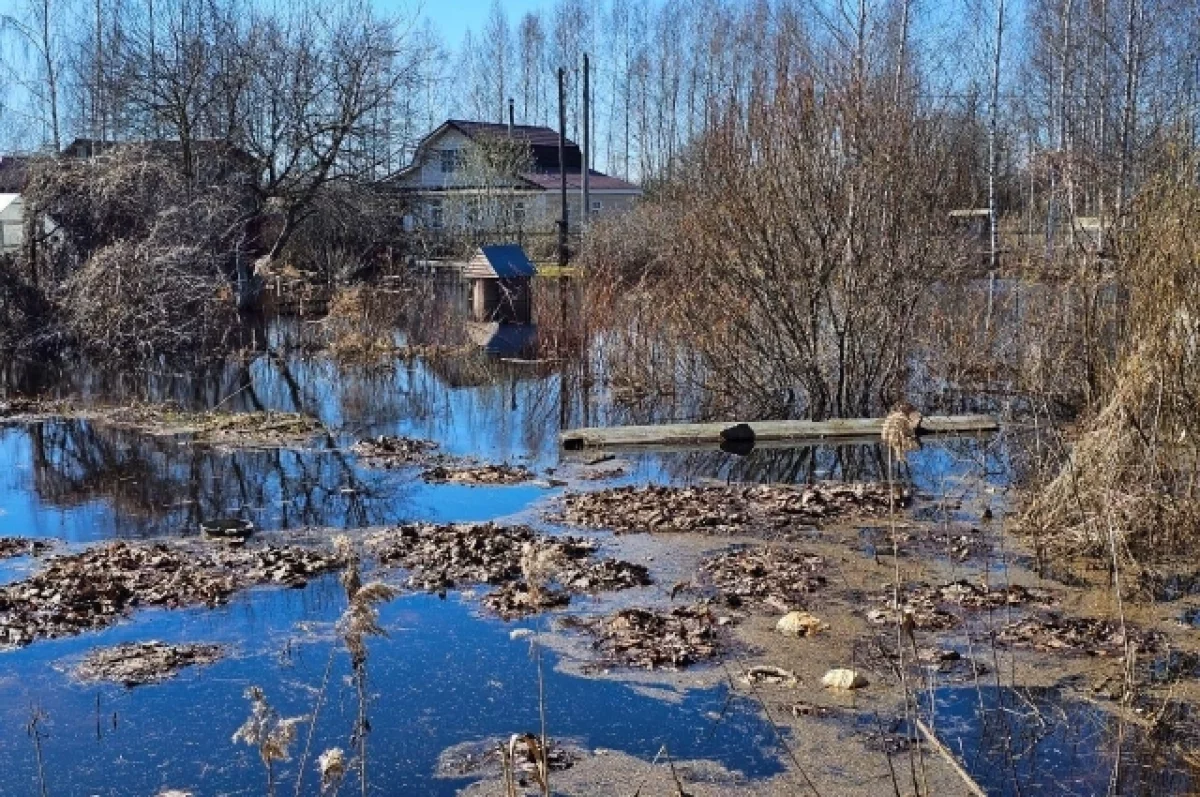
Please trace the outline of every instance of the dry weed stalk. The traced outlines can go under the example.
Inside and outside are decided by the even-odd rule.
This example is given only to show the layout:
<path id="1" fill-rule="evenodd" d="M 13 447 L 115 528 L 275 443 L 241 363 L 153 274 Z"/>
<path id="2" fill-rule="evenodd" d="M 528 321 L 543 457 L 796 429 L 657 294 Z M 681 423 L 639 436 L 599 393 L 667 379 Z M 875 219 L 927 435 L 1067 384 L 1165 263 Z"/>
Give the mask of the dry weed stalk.
<path id="1" fill-rule="evenodd" d="M 321 777 L 321 793 L 336 795 L 347 770 L 347 765 L 344 752 L 341 748 L 336 747 L 325 750 L 318 758 L 317 764 Z"/>
<path id="2" fill-rule="evenodd" d="M 42 741 L 45 735 L 41 726 L 49 718 L 44 710 L 37 706 L 33 706 L 30 710 L 30 716 L 26 726 L 27 733 L 33 741 L 35 750 L 40 792 L 41 797 L 48 797 L 48 791 L 42 745 Z"/>
<path id="3" fill-rule="evenodd" d="M 535 603 L 539 604 L 553 579 L 570 563 L 563 552 L 557 545 L 544 546 L 528 542 L 523 545 L 520 567 L 528 590 Z"/>
<path id="4" fill-rule="evenodd" d="M 351 659 L 358 702 L 358 711 L 352 741 L 356 749 L 361 791 L 364 796 L 368 793 L 366 738 L 369 731 L 367 673 L 368 651 L 365 639 L 370 636 L 387 636 L 379 623 L 378 605 L 395 597 L 398 593 L 396 589 L 380 582 L 362 583 L 360 558 L 350 538 L 345 535 L 339 535 L 333 539 L 335 548 L 345 562 L 342 582 L 347 594 L 348 606 L 338 622 L 338 628 Z"/>
<path id="5" fill-rule="evenodd" d="M 251 714 L 231 738 L 234 743 L 244 743 L 257 749 L 267 773 L 267 790 L 270 795 L 275 795 L 275 781 L 274 766 L 275 762 L 288 760 L 290 746 L 294 742 L 297 728 L 307 717 L 281 718 L 277 711 L 269 705 L 262 689 L 256 686 L 250 686 L 244 695 L 251 701 Z"/>

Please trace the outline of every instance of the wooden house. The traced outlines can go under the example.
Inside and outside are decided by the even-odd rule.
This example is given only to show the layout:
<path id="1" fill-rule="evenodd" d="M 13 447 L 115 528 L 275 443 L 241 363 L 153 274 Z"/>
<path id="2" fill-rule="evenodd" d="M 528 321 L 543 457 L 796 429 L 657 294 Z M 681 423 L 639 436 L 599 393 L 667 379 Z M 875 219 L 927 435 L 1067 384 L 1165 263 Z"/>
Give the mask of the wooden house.
<path id="1" fill-rule="evenodd" d="M 463 268 L 463 274 L 470 284 L 471 312 L 474 320 L 480 322 L 504 322 L 522 324 L 532 323 L 531 281 L 536 274 L 536 268 L 520 246 L 512 244 L 482 246 Z"/>

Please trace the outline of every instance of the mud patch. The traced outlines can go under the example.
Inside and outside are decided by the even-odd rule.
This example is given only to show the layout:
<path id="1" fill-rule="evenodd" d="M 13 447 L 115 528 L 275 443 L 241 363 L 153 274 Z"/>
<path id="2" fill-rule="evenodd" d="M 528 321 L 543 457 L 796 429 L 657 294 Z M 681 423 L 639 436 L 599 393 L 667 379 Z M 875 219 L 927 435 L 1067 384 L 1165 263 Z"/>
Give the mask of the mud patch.
<path id="1" fill-rule="evenodd" d="M 303 587 L 308 577 L 337 568 L 341 563 L 333 554 L 292 546 L 270 546 L 238 549 L 220 548 L 194 549 L 179 545 L 116 542 L 50 560 L 45 569 L 29 578 L 0 587 L 0 645 L 23 646 L 41 639 L 67 636 L 112 625 L 134 608 L 145 606 L 177 607 L 197 604 L 218 605 L 235 592 L 251 586 L 269 584 Z"/>
<path id="2" fill-rule="evenodd" d="M 15 537 L 0 537 L 0 560 L 24 556 L 41 556 L 53 548 L 54 544 L 45 540 Z"/>
<path id="3" fill-rule="evenodd" d="M 726 552 L 705 560 L 698 566 L 703 582 L 711 585 L 727 596 L 734 596 L 737 603 L 748 603 L 785 612 L 804 605 L 811 594 L 825 586 L 827 580 L 823 573 L 827 563 L 823 557 L 788 548 L 764 546 Z"/>
<path id="4" fill-rule="evenodd" d="M 501 588 L 485 597 L 484 604 L 505 618 L 515 618 L 569 603 L 571 595 L 621 590 L 651 583 L 646 567 L 618 560 L 594 558 L 596 543 L 579 538 L 541 536 L 528 526 L 504 526 L 490 523 L 476 524 L 409 524 L 373 534 L 367 540 L 367 548 L 383 566 L 401 567 L 410 571 L 408 587 L 437 592 L 469 584 L 494 584 Z"/>
<path id="5" fill-rule="evenodd" d="M 660 669 L 678 670 L 716 657 L 724 647 L 718 635 L 717 620 L 706 604 L 673 608 L 668 613 L 632 608 L 601 618 L 566 618 L 563 625 L 584 631 L 594 637 L 593 647 L 607 664 L 653 670 Z"/>
<path id="6" fill-rule="evenodd" d="M 174 645 L 153 641 L 142 643 L 129 643 L 90 651 L 74 670 L 74 676 L 82 681 L 109 681 L 123 684 L 130 687 L 169 680 L 186 667 L 210 664 L 220 659 L 226 653 L 221 646 L 208 644 L 178 644 Z"/>
<path id="7" fill-rule="evenodd" d="M 610 529 L 619 533 L 692 533 L 722 535 L 744 534 L 768 537 L 783 536 L 797 526 L 851 516 L 867 515 L 882 516 L 889 511 L 889 492 L 887 487 L 867 484 L 829 484 L 815 486 L 763 485 L 740 487 L 621 487 L 592 492 L 565 495 L 562 517 L 567 523 L 586 527 Z M 895 494 L 897 507 L 907 504 L 907 492 Z"/>

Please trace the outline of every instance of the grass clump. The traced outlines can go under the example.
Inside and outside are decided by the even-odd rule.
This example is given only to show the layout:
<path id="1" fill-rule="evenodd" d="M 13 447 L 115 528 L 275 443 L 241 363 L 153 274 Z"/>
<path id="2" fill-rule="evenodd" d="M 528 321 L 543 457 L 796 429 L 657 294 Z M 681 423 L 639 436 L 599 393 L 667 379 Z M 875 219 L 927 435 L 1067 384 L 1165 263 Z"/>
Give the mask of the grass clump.
<path id="1" fill-rule="evenodd" d="M 1079 436 L 1058 463 L 1057 473 L 1032 499 L 1021 522 L 1025 529 L 1037 535 L 1043 547 L 1151 559 L 1176 553 L 1200 535 L 1200 414 L 1196 411 L 1200 390 L 1200 191 L 1195 180 L 1197 164 L 1190 161 L 1150 182 L 1136 203 L 1130 232 L 1121 242 L 1117 269 L 1127 307 L 1113 366 L 1104 381 L 1104 392 L 1095 412 L 1081 424 Z"/>

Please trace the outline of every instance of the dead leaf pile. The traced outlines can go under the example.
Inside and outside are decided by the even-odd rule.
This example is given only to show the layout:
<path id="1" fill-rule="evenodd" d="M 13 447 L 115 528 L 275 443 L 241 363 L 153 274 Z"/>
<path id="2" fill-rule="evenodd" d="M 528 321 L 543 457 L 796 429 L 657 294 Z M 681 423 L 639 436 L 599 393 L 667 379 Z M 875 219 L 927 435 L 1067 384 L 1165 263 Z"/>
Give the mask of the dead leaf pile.
<path id="1" fill-rule="evenodd" d="M 784 547 L 766 546 L 726 552 L 705 560 L 698 566 L 707 581 L 726 595 L 732 595 L 744 602 L 753 603 L 787 612 L 799 605 L 803 605 L 808 597 L 826 584 L 825 570 L 826 562 L 823 557 Z"/>
<path id="2" fill-rule="evenodd" d="M 721 535 L 752 534 L 774 536 L 797 524 L 807 524 L 854 515 L 882 515 L 887 513 L 889 504 L 888 488 L 877 485 L 832 483 L 812 486 L 762 485 L 743 487 L 706 487 L 630 486 L 566 495 L 563 516 L 566 522 L 580 526 L 610 529 L 618 533 L 683 532 Z M 897 506 L 904 504 L 903 496 L 897 494 Z"/>
<path id="3" fill-rule="evenodd" d="M 189 411 L 171 403 L 158 404 L 138 404 L 121 407 L 88 410 L 79 416 L 111 425 L 136 429 L 151 435 L 190 435 L 195 443 L 249 446 L 277 446 L 305 441 L 324 429 L 319 419 L 301 413 L 264 411 L 243 413 L 214 411 L 200 412 Z"/>
<path id="4" fill-rule="evenodd" d="M 648 571 L 644 566 L 618 560 L 593 558 L 595 543 L 578 538 L 540 535 L 528 526 L 504 526 L 489 522 L 478 524 L 408 524 L 374 534 L 367 541 L 367 547 L 382 565 L 404 568 L 411 572 L 407 584 L 414 589 L 440 591 L 466 584 L 488 584 L 502 587 L 485 598 L 485 604 L 504 617 L 510 618 L 566 604 L 571 594 L 621 590 L 650 583 Z M 556 565 L 548 579 L 562 591 L 543 585 L 531 591 L 525 581 L 521 560 L 531 549 Z"/>
<path id="5" fill-rule="evenodd" d="M 998 643 L 1047 651 L 1070 652 L 1102 657 L 1124 655 L 1126 636 L 1137 650 L 1145 652 L 1157 649 L 1162 641 L 1161 633 L 1128 626 L 1123 632 L 1120 621 L 1100 618 L 1067 617 L 1055 614 L 1049 614 L 1043 617 L 1028 617 L 1004 626 L 994 637 Z"/>
<path id="6" fill-rule="evenodd" d="M 225 652 L 221 646 L 209 644 L 169 644 L 153 641 L 144 643 L 128 643 L 90 651 L 74 671 L 76 678 L 85 681 L 110 681 L 132 686 L 165 681 L 186 667 L 209 664 L 219 660 Z"/>
<path id="7" fill-rule="evenodd" d="M 372 439 L 360 440 L 351 449 L 368 466 L 375 467 L 393 468 L 425 463 L 432 457 L 439 447 L 439 443 L 429 440 L 399 436 L 381 436 Z"/>
<path id="8" fill-rule="evenodd" d="M 52 548 L 53 544 L 45 540 L 15 537 L 0 537 L 0 560 L 22 556 L 39 556 Z"/>
<path id="9" fill-rule="evenodd" d="M 975 610 L 1034 605 L 1051 605 L 1054 599 L 1048 591 L 1016 584 L 996 587 L 960 580 L 942 585 L 916 584 L 905 585 L 901 593 L 902 605 L 899 613 L 892 607 L 893 597 L 890 589 L 875 597 L 875 602 L 884 605 L 867 613 L 868 619 L 878 624 L 894 624 L 906 613 L 912 615 L 915 628 L 923 630 L 941 630 L 958 625 L 959 617 L 943 607 L 950 605 Z"/>
<path id="10" fill-rule="evenodd" d="M 664 613 L 637 608 L 625 609 L 613 615 L 594 619 L 576 619 L 570 624 L 594 636 L 593 646 L 609 662 L 616 665 L 650 669 L 680 669 L 715 656 L 721 651 L 721 645 L 717 633 L 717 622 L 707 606 L 681 606 Z"/>
<path id="11" fill-rule="evenodd" d="M 476 465 L 465 462 L 459 463 L 445 462 L 426 469 L 421 476 L 425 481 L 433 483 L 444 483 L 499 486 L 519 484 L 533 480 L 535 476 L 532 472 L 523 466 L 515 466 L 504 464 L 490 464 Z"/>
<path id="12" fill-rule="evenodd" d="M 179 545 L 114 542 L 50 560 L 46 568 L 26 579 L 0 587 L 0 645 L 21 646 L 40 639 L 61 637 L 108 626 L 138 606 L 176 607 L 197 604 L 217 605 L 242 588 L 263 584 L 302 586 L 310 576 L 337 568 L 341 562 L 332 554 L 295 546 L 230 549 L 193 549 Z"/>

